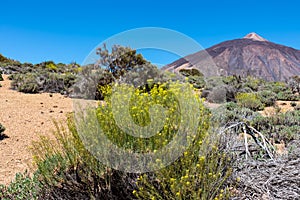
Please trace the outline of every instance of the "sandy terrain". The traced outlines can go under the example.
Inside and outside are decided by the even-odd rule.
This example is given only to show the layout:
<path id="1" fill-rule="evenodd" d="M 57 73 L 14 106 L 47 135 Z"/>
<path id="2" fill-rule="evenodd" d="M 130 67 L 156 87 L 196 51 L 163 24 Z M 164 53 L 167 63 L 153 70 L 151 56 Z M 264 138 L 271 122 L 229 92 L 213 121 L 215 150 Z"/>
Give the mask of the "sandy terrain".
<path id="1" fill-rule="evenodd" d="M 23 172 L 30 167 L 32 161 L 30 152 L 28 148 L 33 140 L 37 140 L 40 135 L 50 134 L 54 127 L 52 120 L 61 121 L 66 119 L 66 113 L 72 111 L 72 100 L 59 94 L 53 94 L 51 98 L 49 93 L 37 94 L 24 94 L 10 89 L 10 82 L 4 74 L 4 81 L 0 82 L 2 86 L 0 89 L 0 123 L 3 124 L 6 129 L 4 133 L 8 137 L 0 139 L 0 184 L 7 184 L 15 177 L 16 172 Z"/>

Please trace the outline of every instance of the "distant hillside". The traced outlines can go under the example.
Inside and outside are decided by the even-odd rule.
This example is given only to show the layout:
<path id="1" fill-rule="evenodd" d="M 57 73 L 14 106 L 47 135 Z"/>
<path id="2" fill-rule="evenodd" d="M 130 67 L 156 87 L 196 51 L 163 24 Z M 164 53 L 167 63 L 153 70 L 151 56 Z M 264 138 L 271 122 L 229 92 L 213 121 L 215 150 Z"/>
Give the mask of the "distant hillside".
<path id="1" fill-rule="evenodd" d="M 286 81 L 290 76 L 300 75 L 300 51 L 296 49 L 271 42 L 254 33 L 250 33 L 243 38 L 223 42 L 209 48 L 204 51 L 197 52 L 180 59 L 162 68 L 165 70 L 178 72 L 181 69 L 196 68 L 204 74 L 206 74 L 209 69 L 215 71 L 208 74 L 223 75 L 240 75 L 244 77 L 249 75 L 261 78 L 270 81 Z M 208 62 L 208 56 L 210 56 L 210 62 Z"/>

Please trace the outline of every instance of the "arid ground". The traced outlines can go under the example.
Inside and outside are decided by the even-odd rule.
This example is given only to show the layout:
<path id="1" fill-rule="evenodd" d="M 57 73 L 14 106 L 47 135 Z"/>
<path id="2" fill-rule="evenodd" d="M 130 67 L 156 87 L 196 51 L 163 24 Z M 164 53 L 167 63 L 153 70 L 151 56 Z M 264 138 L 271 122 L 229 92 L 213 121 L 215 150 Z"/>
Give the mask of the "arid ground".
<path id="1" fill-rule="evenodd" d="M 2 87 L 0 87 L 0 122 L 6 128 L 5 132 L 5 137 L 0 139 L 0 153 L 1 157 L 0 162 L 0 184 L 7 184 L 12 181 L 17 172 L 22 172 L 32 167 L 32 160 L 29 148 L 33 140 L 38 140 L 39 136 L 50 134 L 54 128 L 53 120 L 60 121 L 66 119 L 66 113 L 71 112 L 72 110 L 72 100 L 59 94 L 51 94 L 47 93 L 39 94 L 25 94 L 10 89 L 10 82 L 5 74 L 4 77 L 5 80 L 1 82 Z"/>

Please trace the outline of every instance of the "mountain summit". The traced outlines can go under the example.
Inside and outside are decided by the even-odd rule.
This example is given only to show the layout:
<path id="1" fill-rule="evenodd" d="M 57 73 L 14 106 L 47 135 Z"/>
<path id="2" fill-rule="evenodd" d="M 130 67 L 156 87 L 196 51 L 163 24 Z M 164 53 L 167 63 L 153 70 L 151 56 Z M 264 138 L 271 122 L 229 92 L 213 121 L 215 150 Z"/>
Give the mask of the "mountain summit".
<path id="1" fill-rule="evenodd" d="M 248 34 L 244 37 L 242 38 L 247 39 L 251 39 L 257 41 L 269 41 L 265 39 L 254 32 L 253 32 Z"/>
<path id="2" fill-rule="evenodd" d="M 223 76 L 234 75 L 247 76 L 249 75 L 264 79 L 268 81 L 286 81 L 290 76 L 300 75 L 300 51 L 296 49 L 271 42 L 254 33 L 250 33 L 241 39 L 229 40 L 213 46 L 205 50 L 200 51 L 182 58 L 162 68 L 166 70 L 177 72 L 182 69 L 189 69 L 193 68 L 197 69 L 205 75 L 210 76 L 225 75 Z"/>

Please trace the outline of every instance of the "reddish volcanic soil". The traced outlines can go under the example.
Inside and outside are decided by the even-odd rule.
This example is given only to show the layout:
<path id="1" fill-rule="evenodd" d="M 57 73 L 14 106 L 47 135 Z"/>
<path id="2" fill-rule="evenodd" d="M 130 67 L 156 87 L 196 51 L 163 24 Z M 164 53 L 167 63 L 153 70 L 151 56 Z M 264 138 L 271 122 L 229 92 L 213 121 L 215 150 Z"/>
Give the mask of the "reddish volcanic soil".
<path id="1" fill-rule="evenodd" d="M 4 133 L 7 137 L 0 139 L 0 153 L 1 157 L 0 162 L 0 184 L 7 184 L 12 181 L 17 172 L 23 172 L 27 169 L 29 169 L 32 163 L 32 156 L 29 150 L 32 141 L 38 140 L 39 136 L 44 135 L 51 134 L 54 127 L 52 120 L 59 121 L 66 119 L 66 113 L 71 112 L 72 110 L 72 100 L 59 94 L 52 94 L 52 98 L 49 93 L 37 94 L 25 94 L 10 89 L 10 82 L 4 74 L 4 81 L 0 82 L 2 86 L 0 89 L 0 122 L 6 129 Z"/>

